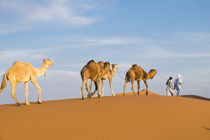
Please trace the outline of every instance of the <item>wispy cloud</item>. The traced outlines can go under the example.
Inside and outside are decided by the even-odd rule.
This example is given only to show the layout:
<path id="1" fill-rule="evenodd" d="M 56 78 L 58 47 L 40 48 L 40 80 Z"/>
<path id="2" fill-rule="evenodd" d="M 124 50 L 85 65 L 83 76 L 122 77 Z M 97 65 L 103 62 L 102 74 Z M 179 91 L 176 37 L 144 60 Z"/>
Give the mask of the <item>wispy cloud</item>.
<path id="1" fill-rule="evenodd" d="M 41 63 L 40 62 L 41 60 L 49 56 L 50 55 L 50 51 L 46 49 L 21 49 L 19 50 L 4 50 L 0 52 L 0 61 L 1 59 L 0 64 L 1 68 L 5 68 L 5 69 L 12 65 L 12 63 L 18 60 L 25 62 Z M 6 61 L 3 61 L 4 60 Z M 40 61 L 37 61 L 38 60 Z"/>
<path id="2" fill-rule="evenodd" d="M 203 34 L 197 35 L 196 33 L 187 35 L 189 34 L 185 33 L 180 34 L 180 33 L 173 36 L 175 39 L 172 38 L 164 39 L 151 38 L 135 37 L 130 36 L 128 37 L 115 36 L 111 37 L 70 37 L 65 40 L 65 36 L 63 41 L 67 43 L 63 47 L 63 48 L 67 48 L 78 47 L 76 48 L 85 47 L 108 47 L 112 46 L 112 53 L 116 53 L 117 49 L 121 54 L 122 52 L 123 51 L 119 50 L 119 47 L 128 48 L 133 51 L 133 57 L 140 58 L 152 58 L 150 59 L 159 58 L 193 58 L 209 58 L 210 56 L 210 51 L 207 46 L 210 46 L 210 42 L 209 42 L 207 37 L 210 36 L 210 34 Z M 183 49 L 179 49 L 181 48 L 176 46 L 180 44 L 182 44 Z M 177 38 L 182 38 L 186 38 L 181 40 Z M 202 44 L 202 47 L 198 46 L 198 45 Z M 198 50 L 197 48 L 204 48 Z M 198 40 L 196 41 L 192 41 L 196 39 Z M 125 55 L 128 52 L 124 52 Z M 141 55 L 139 55 L 139 52 L 141 52 Z M 61 48 L 59 45 L 59 49 Z"/>
<path id="3" fill-rule="evenodd" d="M 25 50 L 21 49 L 23 50 L 15 50 L 1 51 L 0 54 L 0 58 L 7 58 L 14 57 L 19 58 L 28 57 L 35 58 L 39 58 L 43 56 L 43 54 L 39 54 L 44 51 L 42 50 L 37 50 L 23 49 Z"/>
<path id="4" fill-rule="evenodd" d="M 76 3 L 76 0 L 60 0 L 38 1 L 31 1 L 21 0 L 17 1 L 13 0 L 7 1 L 8 0 L 4 0 L 0 1 L 0 12 L 2 16 L 0 27 L 0 34 L 13 32 L 30 29 L 35 26 L 40 26 L 41 25 L 45 27 L 57 25 L 63 26 L 67 25 L 71 27 L 75 27 L 87 25 L 92 24 L 101 19 L 101 15 L 94 14 L 88 15 L 87 13 L 92 10 L 95 9 L 94 3 L 93 1 L 88 3 L 83 2 L 79 3 Z M 6 15 L 8 16 L 3 16 Z"/>
<path id="5" fill-rule="evenodd" d="M 142 44 L 151 43 L 152 41 L 152 40 L 140 38 L 134 37 L 110 37 L 108 38 L 86 38 L 81 41 L 84 41 L 85 43 L 89 43 L 89 45 L 100 45 L 98 46 L 102 45 L 100 46 L 107 45 L 138 45 Z"/>
<path id="6" fill-rule="evenodd" d="M 145 46 L 146 44 L 150 44 L 154 42 L 155 41 L 151 39 L 147 39 L 139 37 L 130 37 L 132 36 L 126 37 L 117 36 L 107 37 L 87 37 L 77 36 L 71 37 L 72 36 L 68 37 L 62 37 L 61 41 L 65 42 L 65 45 L 61 47 L 65 48 L 84 47 L 99 47 L 116 46 L 127 46 L 132 47 L 141 46 Z M 59 47 L 60 48 L 61 48 L 60 44 Z"/>
<path id="7" fill-rule="evenodd" d="M 210 52 L 189 52 L 175 51 L 174 49 L 174 51 L 158 46 L 148 46 L 144 49 L 144 53 L 141 54 L 143 55 L 136 55 L 137 58 L 150 58 L 152 59 L 157 58 L 161 58 L 159 59 L 164 58 L 164 59 L 166 58 L 170 59 L 170 58 L 174 59 L 174 58 L 178 59 L 187 58 L 209 58 L 210 56 Z"/>

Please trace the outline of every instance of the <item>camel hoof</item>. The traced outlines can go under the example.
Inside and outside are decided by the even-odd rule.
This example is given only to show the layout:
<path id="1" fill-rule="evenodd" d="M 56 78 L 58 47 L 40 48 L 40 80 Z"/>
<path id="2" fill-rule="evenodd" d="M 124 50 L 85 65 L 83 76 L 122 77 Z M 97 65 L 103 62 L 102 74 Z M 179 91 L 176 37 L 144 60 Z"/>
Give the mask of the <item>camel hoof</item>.
<path id="1" fill-rule="evenodd" d="M 116 96 L 114 93 L 112 96 Z"/>
<path id="2" fill-rule="evenodd" d="M 19 103 L 16 104 L 19 106 L 21 106 L 21 104 Z"/>
<path id="3" fill-rule="evenodd" d="M 30 103 L 26 102 L 25 105 L 30 105 Z"/>
<path id="4" fill-rule="evenodd" d="M 83 100 L 86 98 L 82 97 L 82 101 Z"/>
<path id="5" fill-rule="evenodd" d="M 95 92 L 91 92 L 91 96 L 95 95 Z"/>
<path id="6" fill-rule="evenodd" d="M 42 102 L 40 101 L 36 102 L 39 104 L 42 104 Z"/>
<path id="7" fill-rule="evenodd" d="M 87 95 L 88 98 L 92 98 L 92 96 L 91 95 Z"/>

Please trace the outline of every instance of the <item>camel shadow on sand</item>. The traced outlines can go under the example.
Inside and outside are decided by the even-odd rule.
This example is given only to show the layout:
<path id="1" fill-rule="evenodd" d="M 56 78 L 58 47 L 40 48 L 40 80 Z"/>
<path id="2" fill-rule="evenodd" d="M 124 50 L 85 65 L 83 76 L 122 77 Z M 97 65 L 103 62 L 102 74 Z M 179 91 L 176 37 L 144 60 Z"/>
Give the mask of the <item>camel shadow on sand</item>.
<path id="1" fill-rule="evenodd" d="M 208 127 L 202 126 L 203 128 L 209 131 L 210 131 L 210 128 Z"/>
<path id="2" fill-rule="evenodd" d="M 210 98 L 208 98 L 196 95 L 182 95 L 181 97 L 191 98 L 196 99 L 208 101 L 210 101 Z"/>

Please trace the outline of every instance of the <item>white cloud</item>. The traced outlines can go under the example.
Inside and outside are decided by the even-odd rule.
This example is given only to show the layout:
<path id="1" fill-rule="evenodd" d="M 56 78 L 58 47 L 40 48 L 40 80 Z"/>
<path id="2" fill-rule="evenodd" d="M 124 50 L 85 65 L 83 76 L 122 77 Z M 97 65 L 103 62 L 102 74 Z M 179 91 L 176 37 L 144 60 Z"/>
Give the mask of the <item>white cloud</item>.
<path id="1" fill-rule="evenodd" d="M 140 37 L 123 37 L 119 36 L 107 37 L 83 37 L 81 36 L 73 37 L 69 36 L 71 37 L 62 37 L 62 41 L 66 42 L 66 45 L 62 46 L 63 47 L 59 46 L 59 48 L 73 48 L 78 47 L 76 48 L 85 47 L 99 47 L 114 46 L 118 47 L 121 46 L 137 47 L 136 46 L 142 47 L 148 44 L 152 44 L 154 41 L 154 40 L 142 38 Z"/>
<path id="2" fill-rule="evenodd" d="M 53 25 L 57 25 L 64 26 L 68 25 L 68 27 L 75 27 L 92 24 L 101 19 L 101 16 L 97 15 L 98 14 L 92 15 L 87 15 L 87 13 L 91 10 L 95 8 L 93 7 L 91 2 L 87 4 L 88 3 L 81 2 L 81 4 L 75 4 L 76 0 L 63 0 L 39 1 L 29 1 L 21 0 L 17 1 L 13 0 L 9 1 L 5 0 L 0 1 L 0 13 L 2 13 L 3 20 L 2 20 L 0 28 L 0 33 L 3 34 L 30 29 L 37 25 L 41 25 L 45 28 L 47 28 L 50 24 L 53 28 Z M 3 14 L 8 16 L 9 17 L 4 17 Z"/>
<path id="3" fill-rule="evenodd" d="M 31 57 L 29 58 L 33 59 L 37 59 L 42 58 L 46 55 L 43 55 L 47 52 L 49 52 L 49 50 L 47 49 L 17 49 L 17 50 L 15 49 L 13 50 L 5 50 L 0 52 L 0 59 L 4 59 L 15 58 L 19 59 Z"/>
<path id="4" fill-rule="evenodd" d="M 106 37 L 102 38 L 96 37 L 72 37 L 72 39 L 68 38 L 67 42 L 68 42 L 66 46 L 62 48 L 83 47 L 102 47 L 113 46 L 120 47 L 118 46 L 129 47 L 137 48 L 140 50 L 136 52 L 141 52 L 140 56 L 139 53 L 133 53 L 133 57 L 134 56 L 138 58 L 190 58 L 209 58 L 210 56 L 210 51 L 204 51 L 202 49 L 198 52 L 195 48 L 195 51 L 192 47 L 188 52 L 185 47 L 190 45 L 195 47 L 196 48 L 197 44 L 194 43 L 190 40 L 186 41 L 187 45 L 183 47 L 182 45 L 183 49 L 171 49 L 170 45 L 175 43 L 175 41 L 178 45 L 179 43 L 183 43 L 183 41 L 177 40 L 158 40 L 154 38 L 152 39 L 143 38 L 139 37 L 123 37 L 117 36 L 113 37 Z M 203 39 L 199 38 L 204 45 L 204 41 L 205 43 L 204 47 L 205 46 L 210 46 L 210 42 L 206 41 L 205 42 L 207 34 Z M 113 52 L 115 52 L 113 47 Z"/>
<path id="5" fill-rule="evenodd" d="M 15 50 L 17 49 L 13 50 L 4 50 L 0 52 L 0 60 L 3 60 L 1 61 L 0 62 L 0 67 L 6 70 L 9 67 L 16 61 L 18 60 L 21 61 L 25 62 L 29 62 L 33 64 L 38 64 L 42 63 L 42 59 L 47 58 L 49 56 L 50 50 L 44 49 L 19 49 Z M 3 61 L 4 60 L 6 61 Z"/>
<path id="6" fill-rule="evenodd" d="M 149 40 L 133 37 L 112 37 L 108 38 L 89 38 L 83 39 L 83 41 L 90 44 L 91 45 L 129 45 L 127 44 L 132 45 L 132 44 L 134 45 L 138 45 L 147 43 L 151 43 L 152 41 L 153 40 Z"/>
<path id="7" fill-rule="evenodd" d="M 11 50 L 7 50 L 9 51 L 1 51 L 0 54 L 0 58 L 5 58 L 16 57 L 14 58 L 28 57 L 30 56 L 32 58 L 39 58 L 43 56 L 42 54 L 36 54 L 40 52 L 40 50 L 13 50 L 15 51 Z"/>

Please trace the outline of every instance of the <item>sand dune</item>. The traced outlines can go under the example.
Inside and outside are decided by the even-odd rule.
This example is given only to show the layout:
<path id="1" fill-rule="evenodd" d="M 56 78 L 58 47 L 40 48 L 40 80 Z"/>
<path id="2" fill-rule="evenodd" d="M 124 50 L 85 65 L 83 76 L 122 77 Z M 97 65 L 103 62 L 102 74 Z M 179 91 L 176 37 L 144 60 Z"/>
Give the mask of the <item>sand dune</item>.
<path id="1" fill-rule="evenodd" d="M 196 95 L 182 95 L 182 97 L 185 97 L 190 98 L 203 100 L 210 101 L 210 98 L 208 98 Z"/>
<path id="2" fill-rule="evenodd" d="M 0 140 L 49 140 L 116 140 L 120 139 L 121 140 L 210 140 L 210 103 L 209 101 L 197 99 L 180 97 L 172 97 L 147 95 L 136 96 L 121 96 L 119 95 L 115 97 L 94 98 L 85 100 L 75 99 L 52 101 L 46 101 L 41 104 L 32 104 L 29 106 L 24 106 L 18 107 L 15 105 L 0 105 Z"/>

